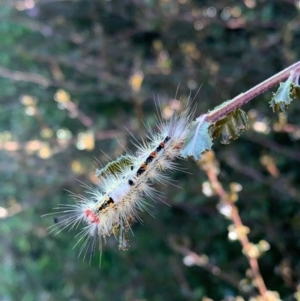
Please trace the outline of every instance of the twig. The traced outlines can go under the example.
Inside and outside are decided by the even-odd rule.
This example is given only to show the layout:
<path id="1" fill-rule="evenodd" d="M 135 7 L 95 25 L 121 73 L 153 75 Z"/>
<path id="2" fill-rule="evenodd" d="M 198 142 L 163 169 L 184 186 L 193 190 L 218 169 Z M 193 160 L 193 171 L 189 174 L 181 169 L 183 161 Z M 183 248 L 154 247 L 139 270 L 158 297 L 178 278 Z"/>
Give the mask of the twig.
<path id="1" fill-rule="evenodd" d="M 21 71 L 11 70 L 4 67 L 0 66 L 0 77 L 1 77 L 16 81 L 21 81 L 31 83 L 38 84 L 46 88 L 51 87 L 63 87 L 64 89 L 82 93 L 87 92 L 92 92 L 90 91 L 97 92 L 104 90 L 99 84 L 91 84 L 81 85 L 75 82 L 65 81 L 58 81 L 51 79 L 49 79 L 44 76 L 40 74 L 33 73 Z"/>
<path id="2" fill-rule="evenodd" d="M 174 273 L 175 278 L 177 279 L 178 283 L 180 286 L 181 290 L 185 296 L 191 299 L 193 298 L 193 292 L 190 286 L 181 269 L 175 258 L 171 258 L 170 261 L 171 266 Z"/>
<path id="3" fill-rule="evenodd" d="M 68 101 L 61 103 L 65 109 L 66 109 L 74 116 L 85 126 L 89 128 L 90 127 L 94 124 L 93 120 L 78 108 L 78 107 L 73 101 L 69 100 Z"/>
<path id="4" fill-rule="evenodd" d="M 240 229 L 245 228 L 241 220 L 238 210 L 233 201 L 230 197 L 226 192 L 219 181 L 216 172 L 216 170 L 213 165 L 208 163 L 203 169 L 206 172 L 207 176 L 211 183 L 211 185 L 214 190 L 220 198 L 221 202 L 226 204 L 231 207 L 231 218 L 236 228 L 236 229 Z M 267 297 L 267 289 L 263 279 L 260 272 L 258 262 L 256 258 L 251 257 L 247 254 L 247 250 L 251 249 L 251 245 L 248 238 L 246 234 L 244 234 L 239 236 L 239 239 L 245 252 L 247 258 L 252 271 L 255 282 L 260 293 L 264 300 L 268 300 Z"/>
<path id="5" fill-rule="evenodd" d="M 196 253 L 192 251 L 187 247 L 176 242 L 172 240 L 170 240 L 170 244 L 173 249 L 180 253 L 184 255 L 187 260 L 189 261 L 189 265 L 195 265 L 200 267 L 221 279 L 232 286 L 233 287 L 237 289 L 240 289 L 240 281 L 236 275 L 232 275 L 221 270 L 218 266 L 211 263 L 207 262 L 201 258 L 201 256 Z M 245 292 L 242 293 L 245 294 Z"/>
<path id="6" fill-rule="evenodd" d="M 209 123 L 214 123 L 224 117 L 229 113 L 235 110 L 248 102 L 257 96 L 266 91 L 272 87 L 285 79 L 289 77 L 291 71 L 295 71 L 300 72 L 300 61 L 299 61 L 285 69 L 266 80 L 244 93 L 242 93 L 231 100 L 223 104 L 211 111 L 207 114 L 206 121 L 211 122 Z"/>
<path id="7" fill-rule="evenodd" d="M 258 170 L 247 165 L 239 159 L 238 155 L 235 151 L 230 153 L 226 152 L 219 156 L 226 164 L 238 172 L 262 184 L 267 185 L 271 188 L 277 193 L 284 196 L 288 195 L 291 198 L 295 201 L 299 202 L 300 198 L 300 193 L 287 179 L 282 177 L 278 178 L 278 180 L 274 181 L 269 179 L 268 177 L 261 174 Z M 280 185 L 277 184 L 280 183 Z"/>
<path id="8" fill-rule="evenodd" d="M 245 135 L 245 139 L 246 139 L 255 143 L 262 145 L 263 147 L 271 149 L 271 150 L 289 158 L 289 159 L 300 162 L 300 152 L 296 149 L 290 149 L 271 140 L 265 137 L 263 137 L 257 134 L 251 133 L 251 137 L 250 135 Z"/>
<path id="9" fill-rule="evenodd" d="M 46 87 L 50 86 L 51 82 L 46 78 L 42 75 L 33 73 L 26 72 L 14 71 L 8 69 L 0 66 L 0 76 L 6 78 L 16 81 L 21 81 L 30 82 L 34 83 L 39 84 Z"/>

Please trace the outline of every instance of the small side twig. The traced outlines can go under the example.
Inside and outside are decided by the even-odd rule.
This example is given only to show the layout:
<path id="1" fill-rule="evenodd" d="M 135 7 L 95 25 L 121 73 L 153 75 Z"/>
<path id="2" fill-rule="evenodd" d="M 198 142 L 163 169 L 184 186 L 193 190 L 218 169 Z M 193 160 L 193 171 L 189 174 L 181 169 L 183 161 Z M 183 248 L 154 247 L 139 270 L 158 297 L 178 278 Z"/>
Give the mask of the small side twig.
<path id="1" fill-rule="evenodd" d="M 63 106 L 74 116 L 85 126 L 88 128 L 92 126 L 93 124 L 94 123 L 92 119 L 79 109 L 77 105 L 73 102 L 71 100 L 67 100 L 69 101 L 63 103 Z"/>
<path id="2" fill-rule="evenodd" d="M 200 267 L 207 271 L 213 275 L 224 281 L 233 287 L 237 289 L 240 289 L 240 281 L 236 275 L 228 273 L 222 271 L 220 267 L 214 264 L 210 263 L 207 256 L 202 254 L 203 255 L 200 255 L 196 253 L 189 249 L 190 248 L 184 245 L 185 244 L 180 244 L 174 240 L 170 238 L 170 244 L 173 249 L 178 252 L 185 256 L 184 259 L 185 264 L 189 266 L 195 265 Z M 249 297 L 248 293 L 242 292 L 241 293 Z"/>

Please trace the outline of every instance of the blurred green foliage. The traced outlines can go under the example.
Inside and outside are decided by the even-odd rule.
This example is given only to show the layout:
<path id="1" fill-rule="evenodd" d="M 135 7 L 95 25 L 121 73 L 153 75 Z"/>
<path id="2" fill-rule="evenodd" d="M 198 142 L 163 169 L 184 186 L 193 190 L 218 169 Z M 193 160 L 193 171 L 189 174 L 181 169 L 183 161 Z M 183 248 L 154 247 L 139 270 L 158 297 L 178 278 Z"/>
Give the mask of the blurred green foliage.
<path id="1" fill-rule="evenodd" d="M 67 190 L 80 194 L 86 193 L 80 181 L 88 185 L 96 185 L 95 172 L 99 162 L 105 164 L 108 160 L 100 149 L 113 158 L 122 153 L 122 145 L 134 150 L 126 127 L 137 137 L 145 137 L 146 131 L 143 122 L 154 127 L 156 110 L 154 99 L 159 98 L 163 108 L 168 108 L 169 100 L 175 97 L 185 99 L 191 93 L 197 104 L 197 116 L 226 100 L 243 92 L 300 59 L 300 28 L 299 1 L 289 0 L 282 1 L 246 0 L 242 1 L 180 0 L 111 1 L 95 0 L 0 0 L 0 168 L 1 190 L 0 227 L 1 247 L 0 300 L 58 300 L 152 300 L 200 300 L 206 296 L 215 300 L 228 299 L 240 295 L 246 298 L 256 293 L 252 285 L 247 292 L 242 286 L 234 286 L 218 276 L 198 267 L 184 266 L 181 255 L 172 248 L 171 240 L 186 241 L 190 249 L 200 254 L 206 254 L 212 263 L 231 278 L 241 280 L 246 278 L 248 263 L 238 242 L 229 242 L 227 235 L 229 222 L 222 217 L 216 208 L 218 197 L 206 197 L 201 186 L 208 180 L 193 161 L 180 162 L 192 175 L 176 172 L 171 175 L 182 189 L 175 187 L 157 187 L 165 193 L 165 200 L 171 207 L 158 203 L 153 208 L 156 218 L 143 214 L 144 225 L 135 224 L 130 251 L 118 252 L 116 239 L 109 237 L 104 248 L 100 270 L 98 252 L 90 264 L 77 258 L 79 250 L 72 247 L 76 242 L 76 231 L 48 235 L 47 229 L 53 222 L 50 217 L 40 218 L 58 204 L 74 202 Z M 300 203 L 299 101 L 292 102 L 287 115 L 274 114 L 268 104 L 272 94 L 268 92 L 243 107 L 250 117 L 250 130 L 228 146 L 222 146 L 215 140 L 214 149 L 220 162 L 220 178 L 225 188 L 232 182 L 239 182 L 243 187 L 238 204 L 243 222 L 251 229 L 250 239 L 255 243 L 264 238 L 272 247 L 259 261 L 262 273 L 268 289 L 278 291 L 284 300 L 291 300 L 300 280 Z"/>

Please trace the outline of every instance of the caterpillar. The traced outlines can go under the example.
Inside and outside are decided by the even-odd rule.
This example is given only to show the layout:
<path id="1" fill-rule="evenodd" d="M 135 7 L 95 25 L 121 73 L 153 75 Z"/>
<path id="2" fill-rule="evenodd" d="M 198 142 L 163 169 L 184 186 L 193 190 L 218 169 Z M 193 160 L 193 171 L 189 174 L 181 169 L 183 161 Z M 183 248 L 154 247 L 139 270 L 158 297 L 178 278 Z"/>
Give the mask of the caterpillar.
<path id="1" fill-rule="evenodd" d="M 159 111 L 157 118 L 157 133 L 149 128 L 147 139 L 140 144 L 134 143 L 137 148 L 135 153 L 129 152 L 95 172 L 99 179 L 97 187 L 87 187 L 88 196 L 75 196 L 78 201 L 74 204 L 64 204 L 56 207 L 57 213 L 50 213 L 60 216 L 54 218 L 54 224 L 50 228 L 58 233 L 66 228 L 72 229 L 84 224 L 79 233 L 76 245 L 82 242 L 79 257 L 85 250 L 84 259 L 89 249 L 94 250 L 98 241 L 99 247 L 102 251 L 102 239 L 112 235 L 116 236 L 119 242 L 119 249 L 125 250 L 129 248 L 128 230 L 131 230 L 131 226 L 134 221 L 140 221 L 139 212 L 144 211 L 151 213 L 147 199 L 157 200 L 161 198 L 161 194 L 153 187 L 153 182 L 167 183 L 171 180 L 164 172 L 168 170 L 180 169 L 173 160 L 180 156 L 180 150 L 183 146 L 194 112 L 189 101 L 181 112 L 174 111 L 173 116 L 166 122 Z"/>

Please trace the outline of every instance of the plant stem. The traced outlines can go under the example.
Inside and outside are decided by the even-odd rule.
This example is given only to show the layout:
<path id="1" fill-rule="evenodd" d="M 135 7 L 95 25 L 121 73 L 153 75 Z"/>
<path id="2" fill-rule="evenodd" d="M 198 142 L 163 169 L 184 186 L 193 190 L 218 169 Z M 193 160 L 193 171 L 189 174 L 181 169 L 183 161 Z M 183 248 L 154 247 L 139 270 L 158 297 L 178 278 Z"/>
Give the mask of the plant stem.
<path id="1" fill-rule="evenodd" d="M 231 207 L 231 219 L 235 225 L 236 229 L 241 229 L 245 227 L 242 222 L 237 208 L 234 203 L 224 189 L 218 179 L 215 168 L 214 169 L 212 165 L 208 164 L 207 168 L 203 168 L 207 175 L 207 176 L 211 183 L 212 187 L 219 197 L 221 202 L 225 203 Z M 246 234 L 239 237 L 240 242 L 244 250 L 253 274 L 253 279 L 254 279 L 260 294 L 264 300 L 267 300 L 267 289 L 263 279 L 260 272 L 258 262 L 256 258 L 253 258 L 247 255 L 247 251 L 251 246 L 248 238 Z"/>
<path id="2" fill-rule="evenodd" d="M 290 76 L 290 72 L 295 71 L 300 73 L 300 60 L 292 65 L 283 70 L 244 93 L 243 93 L 217 107 L 213 110 L 208 113 L 206 119 L 209 123 L 214 123 L 224 117 L 229 113 L 235 110 L 248 102 L 260 94 L 266 91 L 272 87 Z"/>

